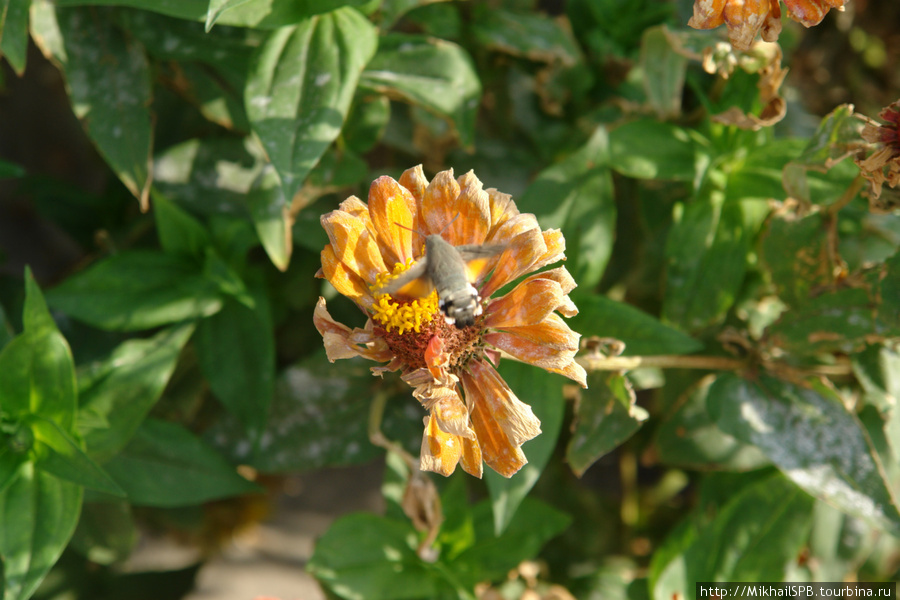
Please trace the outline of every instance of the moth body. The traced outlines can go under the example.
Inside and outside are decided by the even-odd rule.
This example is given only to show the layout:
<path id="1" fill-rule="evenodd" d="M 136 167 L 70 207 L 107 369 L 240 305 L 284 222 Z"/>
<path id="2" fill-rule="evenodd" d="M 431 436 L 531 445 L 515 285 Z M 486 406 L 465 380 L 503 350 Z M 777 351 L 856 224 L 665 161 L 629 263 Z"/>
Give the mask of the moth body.
<path id="1" fill-rule="evenodd" d="M 437 290 L 440 308 L 444 314 L 445 321 L 461 329 L 474 324 L 475 318 L 482 313 L 482 300 L 470 279 L 469 270 L 471 264 L 488 259 L 502 250 L 503 246 L 493 245 L 468 245 L 456 247 L 444 240 L 440 235 L 433 234 L 426 237 L 425 244 L 425 254 L 407 271 L 380 290 L 384 293 L 420 297 L 426 295 L 433 289 Z"/>

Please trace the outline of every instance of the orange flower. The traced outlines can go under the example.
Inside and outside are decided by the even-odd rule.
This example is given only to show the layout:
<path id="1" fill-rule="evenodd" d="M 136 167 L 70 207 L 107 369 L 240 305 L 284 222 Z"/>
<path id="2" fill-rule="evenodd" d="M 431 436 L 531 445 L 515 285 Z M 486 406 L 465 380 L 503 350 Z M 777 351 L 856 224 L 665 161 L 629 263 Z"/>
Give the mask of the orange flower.
<path id="1" fill-rule="evenodd" d="M 364 327 L 352 329 L 333 320 L 321 297 L 313 316 L 330 360 L 359 356 L 387 364 L 371 368 L 375 374 L 399 370 L 427 412 L 419 467 L 447 476 L 460 464 L 465 471 L 480 478 L 483 461 L 499 473 L 509 478 L 527 462 L 520 446 L 540 433 L 540 423 L 529 406 L 520 401 L 494 368 L 501 350 L 520 360 L 566 376 L 586 387 L 586 372 L 574 360 L 579 338 L 560 317 L 578 314 L 567 294 L 577 285 L 564 267 L 535 272 L 564 258 L 564 238 L 559 230 L 541 231 L 534 215 L 519 213 L 510 196 L 491 189 L 485 190 L 472 171 L 454 180 L 452 170 L 441 172 L 429 183 L 420 166 L 405 171 L 398 182 L 382 176 L 371 185 L 367 204 L 351 196 L 336 209 L 320 218 L 331 242 L 322 250 L 322 268 L 318 275 L 327 279 L 340 293 L 354 301 L 369 317 Z M 453 246 L 487 244 L 498 250 L 491 258 L 472 265 L 470 277 L 483 310 L 468 327 L 450 323 L 442 312 L 436 290 L 423 298 L 393 297 L 379 290 L 423 258 L 424 240 L 414 230 L 424 235 L 438 234 Z M 532 272 L 510 291 L 497 298 L 490 297 L 506 285 Z"/>
<path id="2" fill-rule="evenodd" d="M 873 199 L 877 199 L 881 194 L 883 184 L 887 183 L 890 187 L 897 187 L 900 183 L 900 99 L 886 107 L 880 112 L 879 116 L 885 123 L 881 124 L 869 119 L 861 133 L 862 138 L 873 145 L 876 150 L 869 157 L 864 159 L 860 157 L 856 161 L 861 170 L 861 174 L 870 181 L 871 187 L 870 193 Z"/>
<path id="3" fill-rule="evenodd" d="M 781 9 L 778 0 L 695 0 L 692 17 L 687 24 L 695 29 L 711 29 L 726 23 L 730 41 L 734 47 L 740 50 L 748 50 L 759 32 L 763 40 L 770 42 L 776 41 L 781 31 Z M 820 23 L 830 9 L 843 10 L 846 0 L 783 0 L 789 16 L 809 28 Z"/>

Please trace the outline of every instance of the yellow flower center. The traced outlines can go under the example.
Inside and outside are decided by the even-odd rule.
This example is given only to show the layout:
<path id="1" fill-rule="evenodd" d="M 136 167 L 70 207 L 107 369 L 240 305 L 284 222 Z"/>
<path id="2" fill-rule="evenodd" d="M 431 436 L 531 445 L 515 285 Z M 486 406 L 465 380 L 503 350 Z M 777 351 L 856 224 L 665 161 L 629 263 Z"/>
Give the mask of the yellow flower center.
<path id="1" fill-rule="evenodd" d="M 374 293 L 375 301 L 372 318 L 379 323 L 389 332 L 395 328 L 400 335 L 408 331 L 419 333 L 422 325 L 431 321 L 434 315 L 439 312 L 439 302 L 437 293 L 435 289 L 427 296 L 416 300 L 399 302 L 387 293 Z M 414 261 L 411 257 L 406 263 L 396 263 L 392 272 L 378 275 L 375 284 L 371 286 L 372 291 L 380 289 L 390 281 L 406 271 L 413 265 Z"/>

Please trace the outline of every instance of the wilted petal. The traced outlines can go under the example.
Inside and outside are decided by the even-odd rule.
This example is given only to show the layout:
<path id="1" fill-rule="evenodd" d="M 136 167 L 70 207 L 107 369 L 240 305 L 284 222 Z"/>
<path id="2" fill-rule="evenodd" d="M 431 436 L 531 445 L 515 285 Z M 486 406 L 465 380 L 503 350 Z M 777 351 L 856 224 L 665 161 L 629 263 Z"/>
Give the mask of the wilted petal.
<path id="1" fill-rule="evenodd" d="M 369 287 L 361 277 L 337 259 L 333 247 L 329 244 L 321 251 L 322 272 L 327 280 L 337 291 L 365 308 L 370 308 L 374 302 Z"/>
<path id="2" fill-rule="evenodd" d="M 566 247 L 565 240 L 561 231 L 557 229 L 542 231 L 542 234 L 546 248 L 545 252 L 536 260 L 530 269 L 536 270 L 548 265 L 553 264 L 561 260 L 565 260 L 565 251 Z"/>
<path id="3" fill-rule="evenodd" d="M 351 341 L 352 332 L 350 328 L 334 320 L 327 310 L 324 298 L 320 297 L 315 308 L 313 321 L 315 326 L 323 338 L 327 358 L 332 362 L 339 359 L 349 358 L 360 355 L 359 346 Z"/>
<path id="4" fill-rule="evenodd" d="M 464 387 L 467 381 L 471 388 L 466 388 L 467 400 L 474 409 L 479 403 L 484 410 L 488 421 L 500 428 L 514 446 L 519 446 L 540 434 L 540 421 L 534 414 L 530 406 L 518 399 L 499 374 L 487 362 L 474 360 L 469 363 L 469 374 L 462 379 Z M 470 390 L 476 393 L 474 398 L 469 397 Z"/>
<path id="5" fill-rule="evenodd" d="M 460 464 L 466 472 L 478 478 L 482 478 L 483 462 L 481 449 L 476 436 L 472 436 L 472 438 L 461 437 L 460 440 L 462 447 L 462 452 L 460 458 Z"/>
<path id="6" fill-rule="evenodd" d="M 370 188 L 368 199 L 368 209 L 381 246 L 381 251 L 386 264 L 392 267 L 396 263 L 405 263 L 416 255 L 423 242 L 414 230 L 417 225 L 417 204 L 411 192 L 388 176 L 382 176 L 373 182 Z"/>
<path id="7" fill-rule="evenodd" d="M 422 205 L 423 220 L 427 234 L 437 234 L 443 232 L 456 215 L 455 206 L 456 200 L 460 192 L 460 187 L 453 174 L 453 170 L 451 169 L 436 174 L 425 190 Z"/>
<path id="8" fill-rule="evenodd" d="M 725 4 L 724 15 L 725 21 L 728 27 L 729 39 L 734 47 L 743 50 L 749 49 L 758 33 L 766 21 L 771 8 L 770 0 L 731 0 Z"/>
<path id="9" fill-rule="evenodd" d="M 503 476 L 510 477 L 518 471 L 528 461 L 519 447 L 511 443 L 508 437 L 492 418 L 481 398 L 476 398 L 471 412 L 472 426 L 476 433 L 484 462 Z M 478 391 L 469 391 L 470 386 L 466 386 L 467 377 L 463 377 L 463 381 L 467 396 L 471 394 L 476 395 Z"/>
<path id="10" fill-rule="evenodd" d="M 695 0 L 693 7 L 693 15 L 688 22 L 689 27 L 699 29 L 711 29 L 719 26 L 724 23 L 724 12 L 726 0 Z"/>
<path id="11" fill-rule="evenodd" d="M 490 188 L 485 191 L 488 195 L 490 211 L 490 229 L 488 234 L 488 238 L 492 238 L 496 231 L 508 220 L 520 214 L 518 209 L 511 195 L 500 192 L 494 188 Z"/>
<path id="12" fill-rule="evenodd" d="M 784 0 L 790 17 L 807 27 L 815 26 L 820 23 L 831 8 L 842 10 L 845 0 Z"/>
<path id="13" fill-rule="evenodd" d="M 399 184 L 408 190 L 416 201 L 419 205 L 423 201 L 425 190 L 429 183 L 425 175 L 421 164 L 404 171 L 399 180 Z"/>

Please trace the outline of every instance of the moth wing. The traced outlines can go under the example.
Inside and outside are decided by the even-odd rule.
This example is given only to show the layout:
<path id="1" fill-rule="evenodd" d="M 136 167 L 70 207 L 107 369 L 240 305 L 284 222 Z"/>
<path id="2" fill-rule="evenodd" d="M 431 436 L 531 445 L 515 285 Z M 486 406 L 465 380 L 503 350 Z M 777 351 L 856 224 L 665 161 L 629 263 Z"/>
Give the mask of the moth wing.
<path id="1" fill-rule="evenodd" d="M 405 272 L 389 282 L 384 286 L 376 291 L 379 293 L 384 293 L 394 296 L 404 296 L 412 298 L 421 298 L 429 295 L 434 288 L 431 278 L 427 274 L 427 269 L 426 258 L 423 257 Z"/>
<path id="2" fill-rule="evenodd" d="M 499 244 L 490 244 L 488 245 L 464 245 L 456 247 L 460 256 L 466 264 L 467 275 L 470 282 L 476 281 L 486 274 L 491 259 L 502 252 L 507 246 Z"/>

